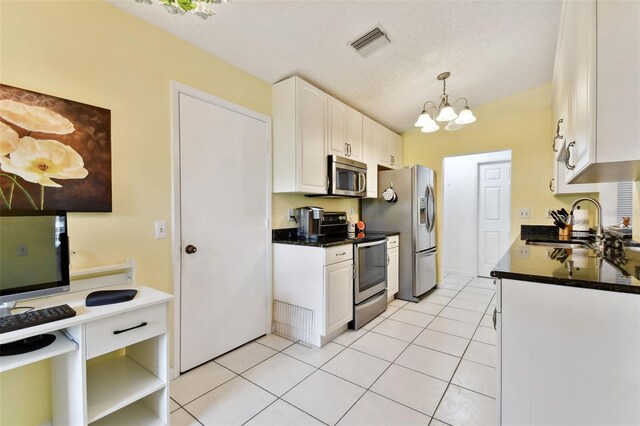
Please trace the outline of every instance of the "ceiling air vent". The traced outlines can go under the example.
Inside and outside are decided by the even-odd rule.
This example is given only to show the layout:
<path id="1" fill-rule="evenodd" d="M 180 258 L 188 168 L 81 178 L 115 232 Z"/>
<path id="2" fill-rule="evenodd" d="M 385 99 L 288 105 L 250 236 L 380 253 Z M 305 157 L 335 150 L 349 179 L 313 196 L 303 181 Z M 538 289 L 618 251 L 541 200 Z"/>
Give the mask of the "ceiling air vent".
<path id="1" fill-rule="evenodd" d="M 391 44 L 391 39 L 387 33 L 379 26 L 378 26 L 349 44 L 357 53 L 364 57 L 367 57 L 373 53 L 390 44 Z"/>

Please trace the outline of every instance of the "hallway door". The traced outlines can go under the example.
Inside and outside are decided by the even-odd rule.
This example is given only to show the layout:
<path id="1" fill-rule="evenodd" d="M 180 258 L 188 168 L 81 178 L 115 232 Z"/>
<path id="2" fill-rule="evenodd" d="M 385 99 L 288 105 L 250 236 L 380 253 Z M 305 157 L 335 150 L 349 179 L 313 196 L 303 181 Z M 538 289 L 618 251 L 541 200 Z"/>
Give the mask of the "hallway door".
<path id="1" fill-rule="evenodd" d="M 270 213 L 270 119 L 214 97 L 199 97 L 179 92 L 178 98 L 179 116 L 179 186 L 180 248 L 179 341 L 180 373 L 189 370 L 264 334 L 269 330 L 271 272 L 270 229 L 269 223 Z"/>
<path id="2" fill-rule="evenodd" d="M 509 247 L 510 209 L 510 193 L 511 161 L 490 163 L 479 163 L 478 169 L 478 275 L 488 277 L 493 268 Z"/>

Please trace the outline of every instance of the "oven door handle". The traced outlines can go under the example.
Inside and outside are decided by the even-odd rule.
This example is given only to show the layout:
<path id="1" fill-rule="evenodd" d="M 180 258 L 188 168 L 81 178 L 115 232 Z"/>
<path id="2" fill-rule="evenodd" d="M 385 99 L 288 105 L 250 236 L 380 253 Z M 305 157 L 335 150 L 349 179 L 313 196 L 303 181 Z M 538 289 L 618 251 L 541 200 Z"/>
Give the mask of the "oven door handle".
<path id="1" fill-rule="evenodd" d="M 385 244 L 387 243 L 387 239 L 385 238 L 378 241 L 369 242 L 365 243 L 355 243 L 356 249 L 359 248 L 368 247 L 376 245 Z"/>

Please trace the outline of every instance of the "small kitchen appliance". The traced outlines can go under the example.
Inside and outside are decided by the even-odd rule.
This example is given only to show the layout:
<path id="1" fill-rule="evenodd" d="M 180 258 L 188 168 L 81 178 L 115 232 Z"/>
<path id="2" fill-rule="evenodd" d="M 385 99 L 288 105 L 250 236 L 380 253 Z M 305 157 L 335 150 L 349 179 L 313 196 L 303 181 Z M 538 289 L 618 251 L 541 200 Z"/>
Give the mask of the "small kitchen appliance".
<path id="1" fill-rule="evenodd" d="M 297 223 L 297 236 L 300 238 L 304 238 L 313 241 L 318 241 L 318 239 L 324 235 L 321 233 L 324 214 L 324 209 L 320 207 L 306 206 L 304 207 L 296 208 L 294 211 L 295 218 Z"/>

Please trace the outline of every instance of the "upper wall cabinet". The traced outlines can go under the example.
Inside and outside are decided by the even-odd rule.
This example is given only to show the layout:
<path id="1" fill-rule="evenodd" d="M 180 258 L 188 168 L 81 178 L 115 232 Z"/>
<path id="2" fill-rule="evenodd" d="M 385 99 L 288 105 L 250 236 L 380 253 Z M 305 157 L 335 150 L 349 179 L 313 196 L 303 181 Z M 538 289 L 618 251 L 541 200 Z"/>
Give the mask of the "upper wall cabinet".
<path id="1" fill-rule="evenodd" d="M 391 164 L 390 164 L 392 168 L 403 168 L 403 140 L 401 135 L 391 132 L 391 138 L 390 142 L 389 151 L 391 159 Z"/>
<path id="2" fill-rule="evenodd" d="M 560 160 L 564 166 L 567 183 L 586 183 L 620 181 L 632 181 L 640 179 L 640 88 L 640 27 L 638 23 L 640 16 L 640 2 L 590 1 L 564 1 L 554 80 L 554 113 L 560 110 L 559 106 L 564 105 L 566 118 L 567 136 L 561 144 Z"/>
<path id="3" fill-rule="evenodd" d="M 364 151 L 365 161 L 367 164 L 367 198 L 377 198 L 378 196 L 377 172 L 378 160 L 378 150 L 379 140 L 381 136 L 382 126 L 368 117 L 364 116 L 363 119 L 363 129 Z"/>
<path id="4" fill-rule="evenodd" d="M 363 115 L 359 112 L 336 99 L 328 95 L 328 120 L 329 127 L 328 132 L 327 151 L 329 155 L 336 155 L 350 158 L 355 160 L 362 161 L 363 157 L 363 150 L 362 127 Z"/>
<path id="5" fill-rule="evenodd" d="M 402 168 L 402 137 L 388 129 L 381 126 L 381 134 L 378 145 L 378 164 L 391 168 Z"/>
<path id="6" fill-rule="evenodd" d="M 292 77 L 273 85 L 272 94 L 273 138 L 273 193 L 327 194 L 328 184 L 327 155 L 337 155 L 368 163 L 367 197 L 377 197 L 377 173 L 378 165 L 389 168 L 402 168 L 402 137 L 391 131 L 308 83 L 298 77 Z"/>
<path id="7" fill-rule="evenodd" d="M 272 97 L 273 131 L 273 193 L 284 193 L 326 194 L 328 186 L 326 144 L 327 138 L 327 95 L 321 91 L 298 77 L 293 77 L 273 85 Z"/>

